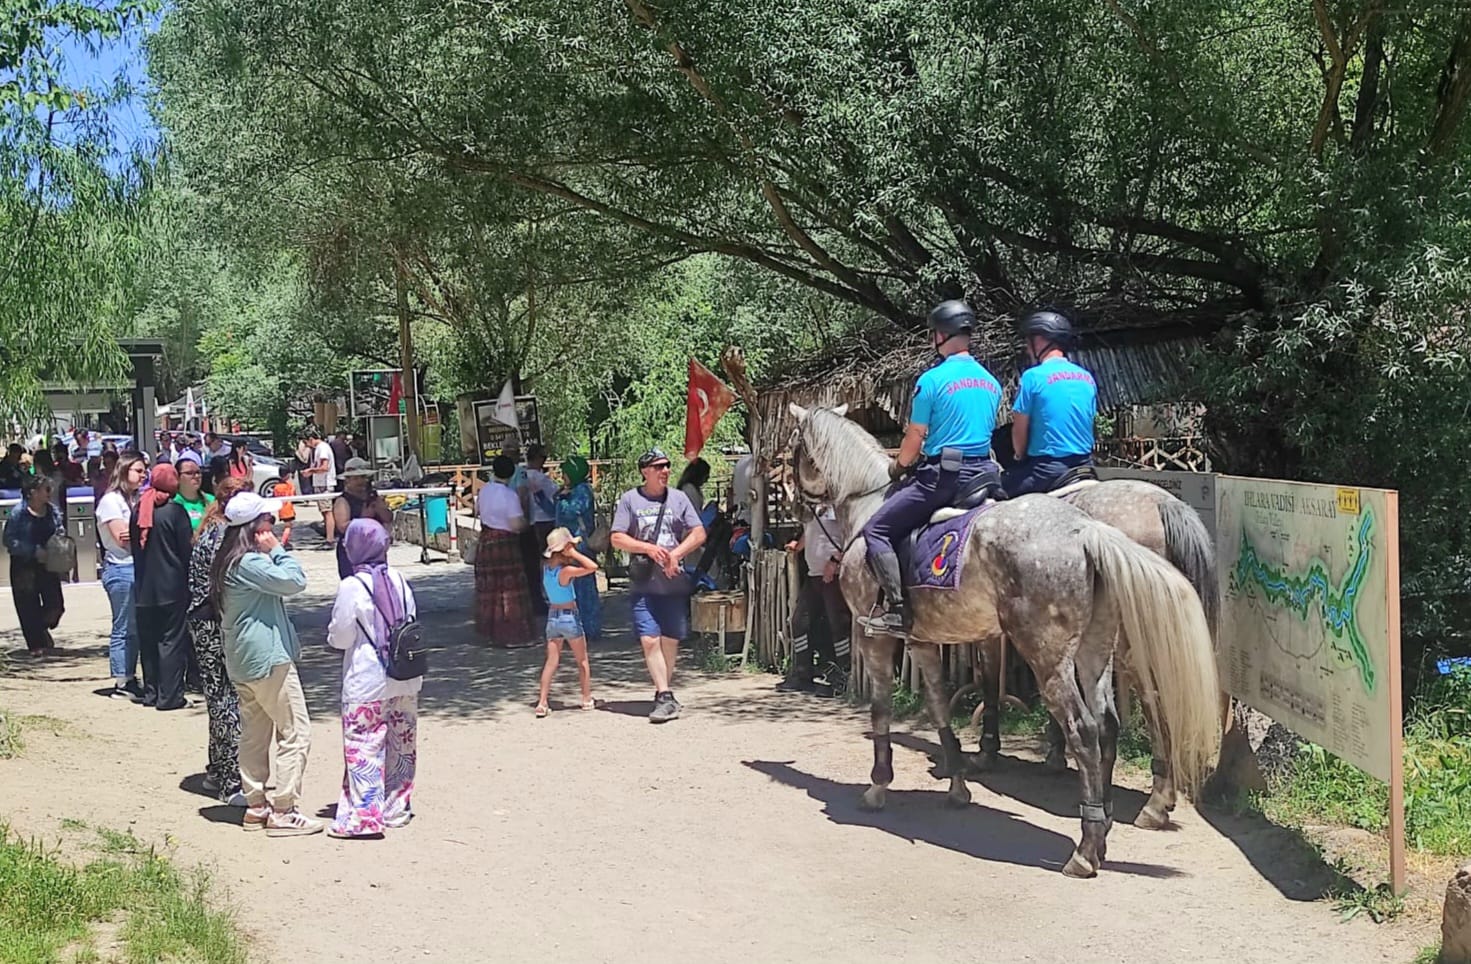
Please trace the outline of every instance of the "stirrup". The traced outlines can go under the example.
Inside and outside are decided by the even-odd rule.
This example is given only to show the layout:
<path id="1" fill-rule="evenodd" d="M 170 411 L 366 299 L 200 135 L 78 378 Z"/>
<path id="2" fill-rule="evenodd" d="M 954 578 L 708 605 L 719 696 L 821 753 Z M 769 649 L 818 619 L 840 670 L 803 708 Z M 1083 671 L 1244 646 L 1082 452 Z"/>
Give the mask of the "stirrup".
<path id="1" fill-rule="evenodd" d="M 876 605 L 867 616 L 857 616 L 857 622 L 869 633 L 889 636 L 901 639 L 908 639 L 910 627 L 902 625 L 902 619 L 898 624 L 890 623 L 888 618 L 890 614 L 887 610 Z"/>

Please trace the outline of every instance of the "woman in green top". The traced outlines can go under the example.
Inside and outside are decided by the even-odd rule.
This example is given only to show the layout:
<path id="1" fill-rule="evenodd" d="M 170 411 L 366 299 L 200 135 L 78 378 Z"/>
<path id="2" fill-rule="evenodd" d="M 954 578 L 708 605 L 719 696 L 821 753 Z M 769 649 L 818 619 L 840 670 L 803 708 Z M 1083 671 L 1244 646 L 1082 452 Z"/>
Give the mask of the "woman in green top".
<path id="1" fill-rule="evenodd" d="M 180 485 L 173 501 L 183 506 L 188 514 L 192 530 L 197 531 L 210 504 L 215 501 L 214 496 L 202 491 L 203 475 L 199 462 L 189 459 L 181 459 L 175 464 Z"/>

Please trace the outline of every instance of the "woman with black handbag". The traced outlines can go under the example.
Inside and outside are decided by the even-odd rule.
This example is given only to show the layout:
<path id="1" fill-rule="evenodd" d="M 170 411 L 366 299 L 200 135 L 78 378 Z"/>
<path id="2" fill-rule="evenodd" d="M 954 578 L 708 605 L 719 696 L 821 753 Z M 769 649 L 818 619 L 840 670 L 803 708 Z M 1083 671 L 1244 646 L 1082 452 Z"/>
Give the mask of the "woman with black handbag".
<path id="1" fill-rule="evenodd" d="M 5 525 L 3 539 L 10 558 L 10 582 L 16 612 L 29 655 L 36 656 L 52 654 L 56 649 L 51 633 L 59 624 L 65 608 L 60 575 L 55 570 L 69 571 L 71 559 L 63 556 L 68 545 L 61 515 L 52 500 L 53 484 L 47 476 L 35 473 L 22 481 L 22 501 L 12 511 Z"/>
<path id="2" fill-rule="evenodd" d="M 345 769 L 342 791 L 329 835 L 341 838 L 378 838 L 388 829 L 404 828 L 412 818 L 411 797 L 416 768 L 417 699 L 423 675 L 402 678 L 423 669 L 422 662 L 405 672 L 406 663 L 393 650 L 393 640 L 406 636 L 405 627 L 416 627 L 416 602 L 407 580 L 386 563 L 390 537 L 382 525 L 371 519 L 355 519 L 341 537 L 352 572 L 340 582 L 328 631 L 328 645 L 343 652 L 341 707 Z"/>

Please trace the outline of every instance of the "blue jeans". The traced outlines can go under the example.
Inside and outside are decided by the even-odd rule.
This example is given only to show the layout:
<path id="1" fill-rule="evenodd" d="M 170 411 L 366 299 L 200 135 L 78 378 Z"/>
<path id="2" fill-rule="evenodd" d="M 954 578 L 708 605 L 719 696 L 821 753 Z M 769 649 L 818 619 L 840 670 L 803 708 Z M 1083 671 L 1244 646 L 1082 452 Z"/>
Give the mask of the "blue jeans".
<path id="1" fill-rule="evenodd" d="M 139 647 L 134 600 L 134 566 L 106 563 L 100 579 L 111 604 L 112 618 L 109 642 L 109 659 L 110 673 L 115 680 L 127 680 L 136 676 L 139 656 Z"/>
<path id="2" fill-rule="evenodd" d="M 1003 474 L 1003 485 L 1009 497 L 1016 497 L 1024 494 L 1051 492 L 1067 472 L 1076 467 L 1093 463 L 1091 455 L 1082 454 L 1062 457 L 1043 456 L 1026 459 Z"/>

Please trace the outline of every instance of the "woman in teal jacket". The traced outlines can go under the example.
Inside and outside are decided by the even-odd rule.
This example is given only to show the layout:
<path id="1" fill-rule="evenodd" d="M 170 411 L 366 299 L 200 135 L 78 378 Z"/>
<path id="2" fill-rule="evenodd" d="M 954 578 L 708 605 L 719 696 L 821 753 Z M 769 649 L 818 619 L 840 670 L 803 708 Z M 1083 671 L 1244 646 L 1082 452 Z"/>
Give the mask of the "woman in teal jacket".
<path id="1" fill-rule="evenodd" d="M 301 567 L 276 539 L 272 528 L 281 503 L 244 490 L 231 498 L 224 512 L 228 528 L 211 568 L 211 600 L 220 616 L 226 670 L 239 695 L 241 728 L 238 763 L 246 804 L 243 826 L 246 830 L 264 829 L 267 836 L 300 836 L 323 831 L 323 822 L 302 815 L 297 807 L 310 745 L 310 720 L 295 662 L 299 654 L 299 639 L 285 607 L 285 599 L 304 590 L 307 582 Z M 274 791 L 268 800 L 265 787 L 270 774 L 270 745 L 276 745 L 276 778 Z"/>

